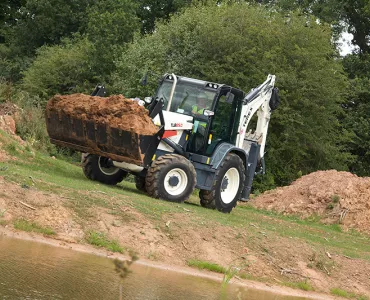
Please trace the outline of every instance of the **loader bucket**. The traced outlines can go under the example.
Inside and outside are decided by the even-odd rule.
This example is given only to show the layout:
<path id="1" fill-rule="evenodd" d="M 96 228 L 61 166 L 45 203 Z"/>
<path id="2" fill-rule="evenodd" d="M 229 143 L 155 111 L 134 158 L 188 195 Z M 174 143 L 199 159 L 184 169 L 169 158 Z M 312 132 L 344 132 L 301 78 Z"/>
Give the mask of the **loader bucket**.
<path id="1" fill-rule="evenodd" d="M 134 132 L 122 130 L 111 126 L 106 123 L 101 123 L 90 120 L 86 120 L 67 114 L 62 111 L 50 110 L 46 109 L 46 123 L 50 141 L 54 144 L 83 152 L 94 154 L 109 158 L 116 161 L 133 164 L 147 168 L 150 164 L 155 153 L 164 131 L 164 127 L 159 127 L 157 133 L 153 135 L 142 135 Z"/>

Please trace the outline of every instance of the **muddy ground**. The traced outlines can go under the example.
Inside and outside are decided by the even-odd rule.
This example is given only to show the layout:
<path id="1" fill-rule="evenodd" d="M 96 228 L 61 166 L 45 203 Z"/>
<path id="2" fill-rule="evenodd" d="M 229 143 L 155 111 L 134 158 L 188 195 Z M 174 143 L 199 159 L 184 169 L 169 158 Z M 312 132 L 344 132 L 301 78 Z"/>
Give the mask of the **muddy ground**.
<path id="1" fill-rule="evenodd" d="M 106 124 L 111 127 L 144 135 L 153 135 L 158 132 L 158 127 L 155 126 L 150 118 L 146 109 L 135 101 L 128 99 L 121 95 L 113 95 L 109 97 L 105 97 L 91 96 L 83 94 L 74 94 L 70 95 L 56 95 L 47 102 L 47 111 L 63 112 L 71 117 L 83 120 L 90 120 L 102 124 Z"/>

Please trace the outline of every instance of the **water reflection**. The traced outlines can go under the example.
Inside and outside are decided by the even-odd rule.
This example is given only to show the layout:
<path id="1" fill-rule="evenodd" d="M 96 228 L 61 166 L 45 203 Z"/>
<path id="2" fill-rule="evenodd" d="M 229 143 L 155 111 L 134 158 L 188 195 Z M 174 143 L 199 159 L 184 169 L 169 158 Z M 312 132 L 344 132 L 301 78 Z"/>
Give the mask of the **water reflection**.
<path id="1" fill-rule="evenodd" d="M 26 241 L 0 236 L 0 299 L 70 299 L 87 300 L 98 299 L 117 300 L 119 296 L 119 276 L 115 273 L 113 261 L 106 258 L 34 242 Z M 254 300 L 305 299 L 274 295 L 270 293 L 257 291 L 232 285 L 228 286 L 226 298 L 221 297 L 221 284 L 210 279 L 196 277 L 134 264 L 132 268 L 133 272 L 123 281 L 123 299 L 182 299 L 186 300 L 199 299 L 247 299 Z"/>

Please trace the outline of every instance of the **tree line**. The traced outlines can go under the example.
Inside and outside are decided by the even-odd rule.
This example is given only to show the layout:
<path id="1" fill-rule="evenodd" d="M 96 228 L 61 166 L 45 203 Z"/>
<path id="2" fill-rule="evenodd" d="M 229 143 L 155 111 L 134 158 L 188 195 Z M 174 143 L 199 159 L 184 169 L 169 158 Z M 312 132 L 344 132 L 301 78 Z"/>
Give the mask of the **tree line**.
<path id="1" fill-rule="evenodd" d="M 256 180 L 255 188 L 262 190 L 289 183 L 304 174 L 323 169 L 348 170 L 360 176 L 370 176 L 370 2 L 363 0 L 299 0 L 202 1 L 198 0 L 138 0 L 7 0 L 0 8 L 0 82 L 30 95 L 34 105 L 43 105 L 51 95 L 80 92 L 89 93 L 97 83 L 104 83 L 110 93 L 120 93 L 130 97 L 153 95 L 160 74 L 170 73 L 228 84 L 246 91 L 262 82 L 269 73 L 276 75 L 282 104 L 272 115 L 266 151 L 267 175 Z M 352 44 L 356 47 L 354 53 L 340 57 L 340 35 L 344 30 L 353 34 Z M 139 80 L 147 71 L 149 75 L 149 85 L 142 87 Z M 0 91 L 0 102 L 7 99 Z"/>

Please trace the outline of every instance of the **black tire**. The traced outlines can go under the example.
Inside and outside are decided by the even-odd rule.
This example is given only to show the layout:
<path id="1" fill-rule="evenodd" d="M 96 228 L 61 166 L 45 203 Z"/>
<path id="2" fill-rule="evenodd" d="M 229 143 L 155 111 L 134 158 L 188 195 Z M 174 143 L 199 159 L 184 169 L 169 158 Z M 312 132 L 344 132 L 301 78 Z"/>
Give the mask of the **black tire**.
<path id="1" fill-rule="evenodd" d="M 136 187 L 138 190 L 146 193 L 147 191 L 145 185 L 146 184 L 145 181 L 145 177 L 135 176 L 134 179 L 135 179 L 135 183 Z"/>
<path id="2" fill-rule="evenodd" d="M 199 194 L 201 206 L 212 209 L 216 209 L 221 212 L 228 213 L 236 206 L 238 200 L 240 199 L 242 190 L 244 185 L 245 175 L 244 165 L 242 159 L 237 155 L 233 153 L 229 153 L 225 158 L 216 172 L 214 182 L 211 191 L 201 190 Z M 238 176 L 239 184 L 235 181 L 234 186 L 232 185 L 229 187 L 230 194 L 223 194 L 230 184 L 228 180 L 232 178 L 237 179 Z"/>
<path id="3" fill-rule="evenodd" d="M 194 167 L 190 161 L 184 157 L 176 154 L 168 154 L 161 156 L 153 162 L 147 173 L 146 180 L 146 188 L 147 192 L 151 197 L 158 198 L 168 201 L 181 203 L 187 199 L 194 190 L 196 183 L 196 173 Z"/>
<path id="4" fill-rule="evenodd" d="M 211 191 L 201 190 L 199 192 L 200 202 L 201 206 L 210 209 L 214 209 L 216 208 L 215 201 L 214 201 L 212 193 L 209 192 Z"/>
<path id="5" fill-rule="evenodd" d="M 104 157 L 91 154 L 82 154 L 82 165 L 83 171 L 86 177 L 91 180 L 98 181 L 105 184 L 111 185 L 115 185 L 123 180 L 129 173 L 113 166 L 107 166 L 108 159 Z"/>

